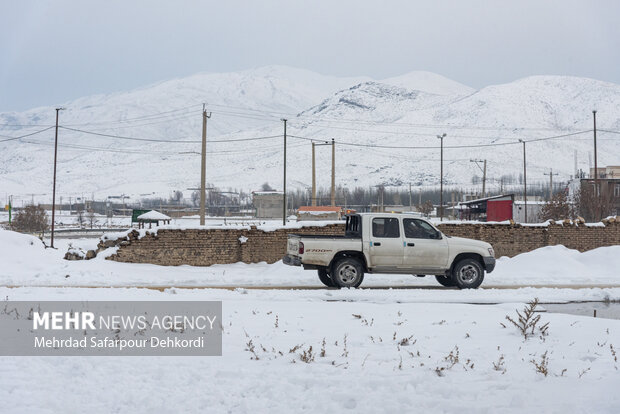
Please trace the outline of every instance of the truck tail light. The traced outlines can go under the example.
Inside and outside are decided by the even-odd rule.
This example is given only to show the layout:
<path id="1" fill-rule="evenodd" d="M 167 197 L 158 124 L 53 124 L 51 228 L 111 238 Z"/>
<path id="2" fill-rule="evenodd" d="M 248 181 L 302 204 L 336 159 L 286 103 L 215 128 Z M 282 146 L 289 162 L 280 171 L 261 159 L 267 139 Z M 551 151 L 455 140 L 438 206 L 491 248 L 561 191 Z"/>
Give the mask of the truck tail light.
<path id="1" fill-rule="evenodd" d="M 298 253 L 300 254 L 304 254 L 304 246 L 303 242 L 299 242 L 299 246 Z"/>

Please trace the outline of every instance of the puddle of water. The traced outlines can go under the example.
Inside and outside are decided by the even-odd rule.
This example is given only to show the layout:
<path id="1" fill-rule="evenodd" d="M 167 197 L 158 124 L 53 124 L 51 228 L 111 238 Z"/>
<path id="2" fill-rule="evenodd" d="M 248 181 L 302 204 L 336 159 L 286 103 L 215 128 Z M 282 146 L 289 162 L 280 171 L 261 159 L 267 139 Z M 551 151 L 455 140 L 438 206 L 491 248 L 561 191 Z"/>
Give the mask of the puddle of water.
<path id="1" fill-rule="evenodd" d="M 547 304 L 540 305 L 549 312 L 552 313 L 560 313 L 593 317 L 596 309 L 596 317 L 600 318 L 615 319 L 620 319 L 620 303 L 614 302 L 615 303 L 595 302 L 586 302 L 584 303 Z"/>

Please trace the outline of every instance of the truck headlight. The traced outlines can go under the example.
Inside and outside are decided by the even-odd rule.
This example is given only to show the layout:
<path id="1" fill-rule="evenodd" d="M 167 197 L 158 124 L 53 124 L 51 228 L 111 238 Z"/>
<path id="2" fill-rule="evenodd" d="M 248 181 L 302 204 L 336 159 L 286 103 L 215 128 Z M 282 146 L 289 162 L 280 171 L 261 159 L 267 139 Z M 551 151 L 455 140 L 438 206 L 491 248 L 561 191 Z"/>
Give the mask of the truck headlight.
<path id="1" fill-rule="evenodd" d="M 495 250 L 491 247 L 492 248 L 488 248 L 488 253 L 489 251 L 490 256 L 494 257 L 495 256 L 494 251 Z"/>

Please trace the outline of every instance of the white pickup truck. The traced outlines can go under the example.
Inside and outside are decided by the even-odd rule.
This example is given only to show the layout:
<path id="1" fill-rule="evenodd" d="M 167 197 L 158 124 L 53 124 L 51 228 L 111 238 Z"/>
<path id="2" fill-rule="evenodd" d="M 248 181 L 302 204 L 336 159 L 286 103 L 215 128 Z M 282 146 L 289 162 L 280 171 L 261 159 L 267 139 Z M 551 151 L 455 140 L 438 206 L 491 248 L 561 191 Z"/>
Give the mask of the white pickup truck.
<path id="1" fill-rule="evenodd" d="M 495 266 L 494 250 L 490 244 L 481 241 L 444 235 L 428 221 L 411 214 L 385 213 L 361 213 L 347 216 L 345 234 L 341 236 L 313 236 L 289 235 L 287 242 L 287 253 L 282 260 L 285 264 L 317 270 L 321 282 L 330 287 L 358 287 L 363 281 L 364 273 L 378 273 L 411 274 L 419 276 L 434 275 L 440 284 L 447 287 L 470 288 L 478 288 L 484 279 L 484 272 L 492 272 Z"/>

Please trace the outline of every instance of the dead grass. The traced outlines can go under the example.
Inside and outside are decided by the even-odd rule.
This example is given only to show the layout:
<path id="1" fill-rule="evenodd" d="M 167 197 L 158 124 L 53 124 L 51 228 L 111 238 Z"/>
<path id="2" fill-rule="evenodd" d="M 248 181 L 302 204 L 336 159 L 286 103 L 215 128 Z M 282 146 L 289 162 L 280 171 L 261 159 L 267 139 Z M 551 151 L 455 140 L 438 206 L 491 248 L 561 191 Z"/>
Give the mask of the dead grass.
<path id="1" fill-rule="evenodd" d="M 536 331 L 537 327 L 543 341 L 548 334 L 549 322 L 539 326 L 541 315 L 535 315 L 536 309 L 539 303 L 538 297 L 534 299 L 534 300 L 528 303 L 522 312 L 516 311 L 517 315 L 517 319 L 516 321 L 508 315 L 506 315 L 506 319 L 510 322 L 517 328 L 526 341 L 529 337 L 536 335 Z"/>
<path id="2" fill-rule="evenodd" d="M 535 366 L 536 372 L 540 373 L 547 377 L 549 373 L 548 368 L 548 364 L 549 360 L 548 355 L 548 351 L 544 351 L 546 352 L 541 355 L 541 358 L 539 362 L 534 359 L 533 358 L 530 362 Z"/>

